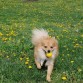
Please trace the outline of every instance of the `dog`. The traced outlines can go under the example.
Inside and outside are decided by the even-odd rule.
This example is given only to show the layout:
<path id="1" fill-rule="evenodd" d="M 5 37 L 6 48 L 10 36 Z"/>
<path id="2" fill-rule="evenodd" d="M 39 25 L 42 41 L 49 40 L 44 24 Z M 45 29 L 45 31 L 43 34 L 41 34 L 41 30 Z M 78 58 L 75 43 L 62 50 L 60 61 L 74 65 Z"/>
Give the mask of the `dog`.
<path id="1" fill-rule="evenodd" d="M 47 66 L 47 73 L 46 80 L 49 82 L 51 82 L 51 75 L 54 65 L 55 58 L 58 56 L 58 42 L 56 38 L 55 37 L 51 37 L 49 36 L 47 31 L 46 30 L 42 28 L 43 29 L 33 29 L 32 32 L 32 43 L 34 46 L 34 53 L 35 63 L 38 69 L 42 69 L 40 68 L 42 67 L 45 60 L 46 60 L 45 66 Z M 47 57 L 46 54 L 48 53 L 52 53 L 52 56 L 51 57 Z"/>

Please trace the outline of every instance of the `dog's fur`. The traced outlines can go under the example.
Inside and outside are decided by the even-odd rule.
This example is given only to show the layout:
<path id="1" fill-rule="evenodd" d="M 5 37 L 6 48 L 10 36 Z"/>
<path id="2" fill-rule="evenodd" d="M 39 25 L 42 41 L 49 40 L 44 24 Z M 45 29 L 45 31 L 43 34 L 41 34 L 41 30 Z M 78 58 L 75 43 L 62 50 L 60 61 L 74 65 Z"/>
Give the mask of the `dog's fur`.
<path id="1" fill-rule="evenodd" d="M 54 38 L 56 37 L 51 37 L 49 36 L 47 31 L 43 29 L 34 29 L 32 32 L 32 43 L 34 46 L 34 56 L 36 65 L 38 69 L 42 69 L 40 68 L 42 67 L 45 60 L 47 60 L 46 64 L 44 65 L 47 66 L 47 75 L 46 79 L 49 83 L 51 80 L 51 76 L 50 78 L 53 69 L 54 63 L 55 58 L 58 56 L 58 41 Z M 47 52 L 52 52 L 52 57 L 48 58 L 46 57 L 46 53 L 49 53 Z"/>

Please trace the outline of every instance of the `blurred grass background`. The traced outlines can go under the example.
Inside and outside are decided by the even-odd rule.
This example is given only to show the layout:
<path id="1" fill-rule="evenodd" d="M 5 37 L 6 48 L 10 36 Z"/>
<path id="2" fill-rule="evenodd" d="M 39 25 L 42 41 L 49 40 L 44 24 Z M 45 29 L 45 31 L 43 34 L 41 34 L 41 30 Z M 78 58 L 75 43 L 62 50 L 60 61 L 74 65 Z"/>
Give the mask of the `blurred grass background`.
<path id="1" fill-rule="evenodd" d="M 81 0 L 45 0 L 31 1 L 15 0 L 0 0 L 0 83 L 47 83 L 45 79 L 46 77 L 46 70 L 37 70 L 37 69 L 34 63 L 33 52 L 33 46 L 31 42 L 31 30 L 35 28 L 42 28 L 46 29 L 49 33 L 49 35 L 54 36 L 58 39 L 59 43 L 59 56 L 56 60 L 56 61 L 52 75 L 52 83 L 82 83 L 83 81 L 83 1 Z M 67 79 L 63 79 L 64 76 Z"/>

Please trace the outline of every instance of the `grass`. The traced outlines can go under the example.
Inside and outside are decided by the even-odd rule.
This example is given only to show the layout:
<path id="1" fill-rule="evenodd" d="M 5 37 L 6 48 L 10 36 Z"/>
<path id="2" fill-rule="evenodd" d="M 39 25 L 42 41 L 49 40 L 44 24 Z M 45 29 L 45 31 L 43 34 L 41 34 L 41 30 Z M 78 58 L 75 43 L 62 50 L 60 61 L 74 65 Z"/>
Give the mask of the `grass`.
<path id="1" fill-rule="evenodd" d="M 51 36 L 55 36 L 58 39 L 59 43 L 59 56 L 56 60 L 56 64 L 55 64 L 52 76 L 52 83 L 82 83 L 83 81 L 83 9 L 82 0 L 57 0 L 59 1 L 53 0 L 41 0 L 32 2 L 28 1 L 25 2 L 21 0 L 0 0 L 0 83 L 47 83 L 45 79 L 46 77 L 46 70 L 37 70 L 37 69 L 34 63 L 33 52 L 33 46 L 31 42 L 31 30 L 34 28 L 43 28 L 47 30 Z M 66 78 L 67 79 L 62 79 L 62 78 Z"/>

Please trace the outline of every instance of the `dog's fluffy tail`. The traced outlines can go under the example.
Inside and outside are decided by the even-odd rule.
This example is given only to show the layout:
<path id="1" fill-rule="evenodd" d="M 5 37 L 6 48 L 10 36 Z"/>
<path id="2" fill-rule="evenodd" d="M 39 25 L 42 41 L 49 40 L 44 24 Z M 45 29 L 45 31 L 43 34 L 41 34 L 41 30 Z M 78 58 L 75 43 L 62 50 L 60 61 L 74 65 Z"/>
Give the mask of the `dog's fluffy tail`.
<path id="1" fill-rule="evenodd" d="M 47 31 L 43 29 L 35 29 L 33 30 L 32 31 L 32 44 L 35 45 L 41 42 L 41 41 L 44 37 L 48 37 L 49 36 Z"/>

